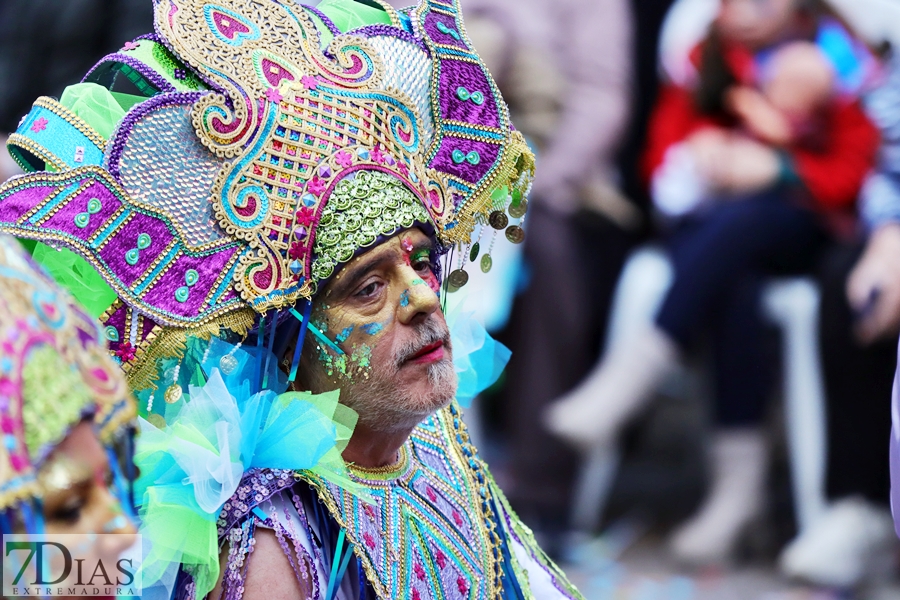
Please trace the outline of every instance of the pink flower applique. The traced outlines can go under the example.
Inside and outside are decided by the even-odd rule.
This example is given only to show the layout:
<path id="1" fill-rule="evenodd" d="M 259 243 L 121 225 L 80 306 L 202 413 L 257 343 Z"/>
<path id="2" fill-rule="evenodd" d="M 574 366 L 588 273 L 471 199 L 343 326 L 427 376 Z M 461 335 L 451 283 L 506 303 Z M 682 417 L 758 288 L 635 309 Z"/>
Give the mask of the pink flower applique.
<path id="1" fill-rule="evenodd" d="M 303 255 L 304 248 L 302 242 L 296 241 L 290 244 L 288 255 L 289 254 L 290 259 L 299 260 Z"/>
<path id="2" fill-rule="evenodd" d="M 274 88 L 268 88 L 265 94 L 268 101 L 272 103 L 276 104 L 280 103 L 283 99 L 283 97 L 278 89 Z"/>
<path id="3" fill-rule="evenodd" d="M 136 348 L 131 345 L 130 342 L 124 342 L 119 349 L 113 352 L 125 363 L 132 361 L 136 355 Z"/>
<path id="4" fill-rule="evenodd" d="M 313 90 L 317 89 L 318 84 L 318 80 L 314 77 L 309 75 L 306 75 L 301 78 L 301 82 L 304 87 L 308 90 Z"/>
<path id="5" fill-rule="evenodd" d="M 127 41 L 123 46 L 123 50 L 126 51 L 131 51 L 136 50 L 139 46 L 138 42 L 132 41 Z"/>
<path id="6" fill-rule="evenodd" d="M 40 117 L 32 124 L 31 129 L 34 133 L 40 132 L 46 129 L 48 124 L 48 120 L 44 117 Z"/>
<path id="7" fill-rule="evenodd" d="M 324 183 L 318 176 L 314 176 L 312 180 L 307 184 L 307 190 L 315 196 L 319 196 L 326 188 Z"/>
<path id="8" fill-rule="evenodd" d="M 315 218 L 315 212 L 312 208 L 308 207 L 301 207 L 297 212 L 295 218 L 295 224 L 299 224 L 308 227 L 312 224 Z"/>
<path id="9" fill-rule="evenodd" d="M 348 168 L 352 163 L 352 156 L 347 152 L 341 151 L 335 155 L 335 161 L 343 168 Z"/>
<path id="10" fill-rule="evenodd" d="M 10 434 L 14 432 L 16 428 L 16 422 L 11 416 L 4 415 L 0 421 L 0 428 L 2 428 L 2 432 L 6 434 Z"/>
<path id="11" fill-rule="evenodd" d="M 20 472 L 27 468 L 29 463 L 27 458 L 17 453 L 12 453 L 9 457 L 13 467 L 16 471 Z"/>
<path id="12" fill-rule="evenodd" d="M 376 145 L 374 149 L 371 152 L 371 160 L 378 163 L 382 164 L 386 161 L 385 156 L 381 149 L 381 145 Z"/>
<path id="13" fill-rule="evenodd" d="M 402 160 L 398 162 L 396 169 L 401 172 L 401 173 L 404 177 L 408 177 L 408 174 L 409 168 Z"/>

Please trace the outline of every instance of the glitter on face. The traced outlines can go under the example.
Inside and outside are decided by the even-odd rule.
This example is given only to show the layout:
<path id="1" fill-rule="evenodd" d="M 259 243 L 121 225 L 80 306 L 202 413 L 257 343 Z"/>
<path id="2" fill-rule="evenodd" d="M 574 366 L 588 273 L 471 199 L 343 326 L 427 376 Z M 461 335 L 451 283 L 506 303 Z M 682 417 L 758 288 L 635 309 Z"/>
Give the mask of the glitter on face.
<path id="1" fill-rule="evenodd" d="M 390 318 L 383 322 L 379 322 L 369 323 L 361 326 L 360 329 L 365 333 L 372 336 L 376 335 L 382 332 L 386 326 L 390 323 L 392 319 Z"/>
<path id="2" fill-rule="evenodd" d="M 351 324 L 351 326 L 345 328 L 336 336 L 335 341 L 338 343 L 342 343 L 346 341 L 352 333 L 355 326 Z"/>

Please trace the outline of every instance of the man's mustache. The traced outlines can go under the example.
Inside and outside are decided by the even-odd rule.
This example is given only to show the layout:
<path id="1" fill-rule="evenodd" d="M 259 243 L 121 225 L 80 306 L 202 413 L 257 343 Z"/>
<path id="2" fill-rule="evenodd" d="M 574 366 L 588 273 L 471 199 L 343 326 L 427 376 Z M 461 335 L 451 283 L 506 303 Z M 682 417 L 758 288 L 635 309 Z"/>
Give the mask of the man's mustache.
<path id="1" fill-rule="evenodd" d="M 429 319 L 421 324 L 417 329 L 416 334 L 416 338 L 405 343 L 398 349 L 395 355 L 394 364 L 395 368 L 399 369 L 405 363 L 427 346 L 439 342 L 443 342 L 445 348 L 451 351 L 452 347 L 449 330 L 446 325 L 432 319 Z"/>

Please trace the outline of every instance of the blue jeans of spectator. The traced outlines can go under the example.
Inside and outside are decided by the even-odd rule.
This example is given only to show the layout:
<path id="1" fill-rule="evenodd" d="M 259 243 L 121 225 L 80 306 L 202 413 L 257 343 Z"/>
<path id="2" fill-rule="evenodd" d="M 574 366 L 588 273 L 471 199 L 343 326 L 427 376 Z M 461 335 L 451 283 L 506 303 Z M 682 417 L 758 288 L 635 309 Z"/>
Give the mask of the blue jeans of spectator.
<path id="1" fill-rule="evenodd" d="M 681 221 L 672 231 L 667 244 L 674 268 L 674 280 L 657 316 L 656 324 L 684 350 L 689 350 L 705 333 L 710 336 L 713 349 L 715 381 L 715 422 L 721 427 L 745 427 L 759 425 L 763 418 L 770 379 L 770 361 L 766 359 L 763 324 L 760 312 L 760 286 L 768 276 L 792 274 L 812 269 L 817 254 L 827 239 L 814 213 L 794 202 L 786 189 L 779 188 L 744 198 L 722 200 L 705 212 Z"/>

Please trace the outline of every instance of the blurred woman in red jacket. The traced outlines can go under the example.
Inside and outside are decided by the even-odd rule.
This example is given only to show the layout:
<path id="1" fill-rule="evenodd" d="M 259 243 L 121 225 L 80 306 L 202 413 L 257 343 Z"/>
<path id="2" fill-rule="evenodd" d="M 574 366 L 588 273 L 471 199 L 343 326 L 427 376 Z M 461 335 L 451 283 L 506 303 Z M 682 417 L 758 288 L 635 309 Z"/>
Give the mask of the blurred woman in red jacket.
<path id="1" fill-rule="evenodd" d="M 722 0 L 719 13 L 705 40 L 691 53 L 693 80 L 663 86 L 651 123 L 644 167 L 657 210 L 665 218 L 667 248 L 674 267 L 674 280 L 662 303 L 652 328 L 612 350 L 581 386 L 555 404 L 548 414 L 548 426 L 556 433 L 585 447 L 612 443 L 620 427 L 640 409 L 671 365 L 705 333 L 712 335 L 716 378 L 715 433 L 712 446 L 712 486 L 700 511 L 674 534 L 671 546 L 677 557 L 696 564 L 726 560 L 744 527 L 762 508 L 766 460 L 761 426 L 768 383 L 762 351 L 759 292 L 763 277 L 807 270 L 828 236 L 852 232 L 855 199 L 865 176 L 874 163 L 880 135 L 864 113 L 857 96 L 874 69 L 874 59 L 820 0 Z"/>

